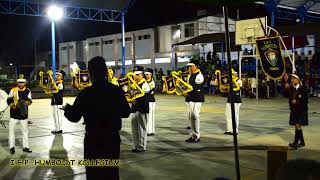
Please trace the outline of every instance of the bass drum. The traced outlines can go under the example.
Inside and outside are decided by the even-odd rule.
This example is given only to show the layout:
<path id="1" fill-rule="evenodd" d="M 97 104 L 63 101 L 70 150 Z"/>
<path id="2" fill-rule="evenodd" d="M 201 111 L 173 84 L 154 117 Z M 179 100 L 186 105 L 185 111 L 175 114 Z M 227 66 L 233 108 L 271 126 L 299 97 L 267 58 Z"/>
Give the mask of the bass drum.
<path id="1" fill-rule="evenodd" d="M 6 110 L 8 106 L 7 103 L 8 94 L 4 91 L 0 89 L 0 112 L 2 112 Z"/>

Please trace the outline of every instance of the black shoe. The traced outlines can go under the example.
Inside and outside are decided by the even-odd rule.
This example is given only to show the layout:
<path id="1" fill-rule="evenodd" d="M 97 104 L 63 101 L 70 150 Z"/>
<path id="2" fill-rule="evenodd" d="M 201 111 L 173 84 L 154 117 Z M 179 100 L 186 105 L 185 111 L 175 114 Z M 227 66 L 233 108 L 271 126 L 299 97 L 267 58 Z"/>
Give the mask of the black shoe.
<path id="1" fill-rule="evenodd" d="M 200 142 L 200 138 L 196 139 L 194 139 L 190 137 L 190 138 L 185 141 L 188 143 L 193 143 Z"/>
<path id="2" fill-rule="evenodd" d="M 145 150 L 132 149 L 131 151 L 135 153 L 139 153 L 145 151 Z"/>
<path id="3" fill-rule="evenodd" d="M 148 134 L 146 135 L 148 136 L 154 136 L 154 133 L 150 133 Z"/>
<path id="4" fill-rule="evenodd" d="M 289 143 L 290 150 L 296 150 L 299 146 L 299 144 L 295 143 Z"/>
<path id="5" fill-rule="evenodd" d="M 225 135 L 233 135 L 233 133 L 228 131 L 224 132 Z"/>
<path id="6" fill-rule="evenodd" d="M 31 153 L 32 151 L 28 148 L 23 148 L 23 152 Z"/>
<path id="7" fill-rule="evenodd" d="M 298 145 L 298 147 L 304 147 L 305 145 L 304 141 L 303 144 L 301 141 Z"/>
<path id="8" fill-rule="evenodd" d="M 60 130 L 58 131 L 55 132 L 57 133 L 62 133 L 64 131 Z"/>
<path id="9" fill-rule="evenodd" d="M 191 126 L 187 126 L 186 129 L 191 129 Z"/>
<path id="10" fill-rule="evenodd" d="M 11 149 L 10 147 L 10 152 L 11 154 L 15 154 L 15 148 L 13 146 Z"/>
<path id="11" fill-rule="evenodd" d="M 33 124 L 33 122 L 29 121 L 28 120 L 28 124 Z"/>
<path id="12" fill-rule="evenodd" d="M 59 131 L 52 130 L 51 133 L 54 134 L 55 134 Z"/>

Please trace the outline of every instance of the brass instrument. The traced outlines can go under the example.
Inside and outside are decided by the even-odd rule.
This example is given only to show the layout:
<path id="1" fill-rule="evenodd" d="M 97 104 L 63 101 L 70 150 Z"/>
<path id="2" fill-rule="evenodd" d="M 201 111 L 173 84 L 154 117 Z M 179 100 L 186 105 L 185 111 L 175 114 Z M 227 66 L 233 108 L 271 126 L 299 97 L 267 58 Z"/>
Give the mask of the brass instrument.
<path id="1" fill-rule="evenodd" d="M 81 70 L 78 68 L 74 70 L 76 71 L 71 74 L 72 78 L 72 86 L 77 89 L 80 90 L 82 90 L 86 88 L 86 87 L 90 87 L 92 84 L 92 83 L 89 77 L 89 73 L 88 70 Z"/>
<path id="2" fill-rule="evenodd" d="M 165 77 L 164 75 L 162 78 L 164 82 L 163 85 L 163 92 L 165 92 L 169 94 L 173 94 L 182 95 L 187 93 L 193 90 L 193 87 L 185 81 L 189 80 L 188 79 L 189 74 L 180 72 L 172 71 L 170 76 Z"/>
<path id="3" fill-rule="evenodd" d="M 130 72 L 129 71 L 125 77 L 118 80 L 119 85 L 125 93 L 125 94 L 127 101 L 128 102 L 132 102 L 136 99 L 141 97 L 145 95 L 145 93 L 139 86 L 134 79 L 135 75 L 134 73 Z"/>
<path id="4" fill-rule="evenodd" d="M 44 92 L 48 95 L 52 94 L 53 93 L 58 93 L 59 91 L 59 90 L 53 78 L 53 72 L 52 70 L 48 70 L 46 74 L 45 75 L 43 71 L 40 71 L 39 74 L 40 77 L 39 86 L 43 88 Z"/>
<path id="5" fill-rule="evenodd" d="M 228 75 L 223 74 L 223 76 L 220 70 L 216 70 L 215 73 L 218 86 L 219 86 L 220 92 L 224 93 L 228 93 L 229 92 L 229 88 Z M 240 87 L 238 83 L 237 84 L 238 77 L 234 78 L 235 77 L 232 77 L 233 85 L 233 91 L 237 91 L 240 90 Z"/>
<path id="6" fill-rule="evenodd" d="M 163 88 L 162 92 L 169 94 L 174 94 L 175 92 L 175 86 L 174 79 L 172 75 L 168 75 L 170 76 L 164 76 L 162 77 L 163 83 Z"/>
<path id="7" fill-rule="evenodd" d="M 115 85 L 119 86 L 118 80 L 119 79 L 114 76 L 114 73 L 112 69 L 108 69 L 107 73 L 108 77 L 108 82 Z"/>

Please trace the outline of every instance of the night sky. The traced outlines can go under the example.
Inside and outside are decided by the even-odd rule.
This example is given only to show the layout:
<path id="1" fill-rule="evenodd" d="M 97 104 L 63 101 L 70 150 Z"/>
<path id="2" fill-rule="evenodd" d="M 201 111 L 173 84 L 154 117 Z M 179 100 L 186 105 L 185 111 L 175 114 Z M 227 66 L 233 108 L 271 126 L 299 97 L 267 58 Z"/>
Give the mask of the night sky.
<path id="1" fill-rule="evenodd" d="M 35 44 L 35 39 L 37 43 L 37 51 L 47 51 L 51 49 L 51 29 L 50 22 L 46 17 L 15 16 L 17 15 L 6 15 L 0 14 L 0 60 L 3 61 L 21 64 L 33 64 L 34 60 Z M 133 7 L 129 11 L 126 16 L 126 31 L 155 27 L 158 25 L 162 25 L 195 19 L 197 15 L 197 10 L 202 9 L 207 9 L 208 14 L 213 15 L 221 15 L 222 11 L 221 7 L 215 6 L 197 5 L 179 0 L 137 0 Z M 67 20 L 65 19 L 57 23 L 56 27 L 57 43 L 78 40 L 83 40 L 89 37 L 99 36 L 109 34 L 121 32 L 121 24 L 117 23 L 108 23 L 87 21 L 75 20 Z M 236 18 L 236 9 L 240 9 L 240 18 L 243 19 L 261 16 L 265 16 L 266 14 L 264 6 L 250 3 L 252 4 L 248 5 L 236 6 L 229 9 L 230 18 Z M 248 14 L 249 10 L 255 9 L 255 13 Z"/>

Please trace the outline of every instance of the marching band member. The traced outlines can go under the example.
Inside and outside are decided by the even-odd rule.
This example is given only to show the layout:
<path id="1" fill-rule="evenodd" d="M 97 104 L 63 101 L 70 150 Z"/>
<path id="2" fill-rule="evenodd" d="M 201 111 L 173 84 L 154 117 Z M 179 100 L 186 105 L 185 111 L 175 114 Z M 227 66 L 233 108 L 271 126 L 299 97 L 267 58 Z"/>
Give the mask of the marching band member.
<path id="1" fill-rule="evenodd" d="M 185 141 L 189 143 L 200 142 L 200 112 L 201 106 L 204 101 L 204 94 L 203 90 L 204 82 L 204 78 L 198 66 L 198 62 L 193 60 L 191 60 L 187 65 L 189 69 L 190 76 L 188 76 L 188 83 L 193 87 L 192 91 L 185 94 L 185 99 L 187 107 L 188 117 L 191 126 L 190 135 L 189 139 Z"/>
<path id="2" fill-rule="evenodd" d="M 51 102 L 53 116 L 55 128 L 55 130 L 53 130 L 50 132 L 54 134 L 57 133 L 62 133 L 62 119 L 60 111 L 60 108 L 62 108 L 63 102 L 63 92 L 64 88 L 63 81 L 65 73 L 65 72 L 61 70 L 56 72 L 56 82 L 55 82 L 59 90 L 57 93 L 52 93 Z"/>
<path id="3" fill-rule="evenodd" d="M 135 67 L 134 68 L 135 80 L 139 86 L 145 93 L 145 95 L 139 98 L 135 99 L 136 100 L 132 102 L 132 118 L 131 120 L 132 128 L 133 144 L 134 148 L 131 152 L 138 152 L 136 153 L 142 152 L 146 150 L 147 138 L 147 124 L 149 109 L 149 103 L 147 98 L 147 94 L 150 90 L 150 88 L 143 76 L 143 67 L 137 66 Z"/>
<path id="4" fill-rule="evenodd" d="M 149 136 L 153 136 L 155 131 L 154 117 L 155 107 L 156 103 L 154 95 L 155 89 L 155 83 L 153 79 L 153 70 L 149 68 L 146 68 L 144 73 L 146 78 L 146 80 L 150 87 L 150 91 L 148 94 L 149 108 L 149 112 L 147 124 L 148 124 L 147 129 L 147 135 Z"/>
<path id="5" fill-rule="evenodd" d="M 241 104 L 242 102 L 240 93 L 241 89 L 242 88 L 238 88 L 240 89 L 233 92 L 234 105 L 235 113 L 236 129 L 236 133 L 238 133 L 239 119 L 240 110 Z M 226 106 L 225 114 L 226 118 L 226 122 L 227 126 L 226 127 L 227 129 L 224 134 L 227 135 L 233 135 L 232 120 L 230 97 L 231 96 L 228 96 Z M 232 78 L 239 86 L 240 87 L 242 87 L 242 83 L 241 79 L 238 78 L 238 73 L 232 69 Z"/>
<path id="6" fill-rule="evenodd" d="M 20 74 L 17 80 L 17 86 L 11 89 L 11 90 L 8 96 L 7 102 L 10 107 L 10 111 L 9 132 L 9 143 L 10 153 L 13 154 L 15 153 L 15 135 L 14 133 L 16 124 L 20 122 L 23 139 L 23 151 L 25 152 L 32 153 L 31 149 L 29 149 L 28 134 L 28 107 L 32 102 L 31 91 L 26 86 L 26 82 L 27 82 L 24 75 Z"/>
<path id="7" fill-rule="evenodd" d="M 307 126 L 308 124 L 308 90 L 304 87 L 300 81 L 300 77 L 295 74 L 292 74 L 290 80 L 291 80 L 291 84 L 285 83 L 285 87 L 288 92 L 289 96 L 290 118 L 289 123 L 291 126 L 295 126 L 295 135 L 294 142 L 289 144 L 289 146 L 293 149 L 297 149 L 297 148 L 305 146 L 305 143 L 303 135 L 302 126 Z M 288 79 L 288 76 L 284 78 Z"/>

